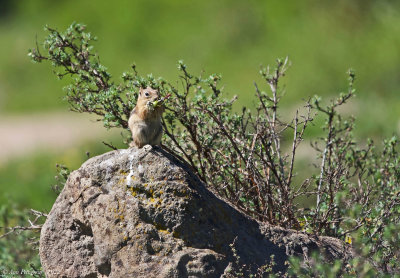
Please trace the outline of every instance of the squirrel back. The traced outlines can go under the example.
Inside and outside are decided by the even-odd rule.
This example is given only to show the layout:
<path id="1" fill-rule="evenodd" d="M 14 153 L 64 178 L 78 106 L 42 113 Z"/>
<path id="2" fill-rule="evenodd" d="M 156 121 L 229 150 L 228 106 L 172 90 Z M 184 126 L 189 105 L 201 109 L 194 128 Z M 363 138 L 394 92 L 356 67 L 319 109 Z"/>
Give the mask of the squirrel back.
<path id="1" fill-rule="evenodd" d="M 154 107 L 150 104 L 160 98 L 159 92 L 155 90 L 150 87 L 145 88 L 147 89 L 140 88 L 137 103 L 135 107 L 132 111 L 128 123 L 130 129 L 132 133 L 132 137 L 133 141 L 130 145 L 132 147 L 136 147 L 140 148 L 147 144 L 152 145 L 159 145 L 161 141 L 162 133 L 161 117 L 164 110 L 164 106 L 160 106 Z"/>

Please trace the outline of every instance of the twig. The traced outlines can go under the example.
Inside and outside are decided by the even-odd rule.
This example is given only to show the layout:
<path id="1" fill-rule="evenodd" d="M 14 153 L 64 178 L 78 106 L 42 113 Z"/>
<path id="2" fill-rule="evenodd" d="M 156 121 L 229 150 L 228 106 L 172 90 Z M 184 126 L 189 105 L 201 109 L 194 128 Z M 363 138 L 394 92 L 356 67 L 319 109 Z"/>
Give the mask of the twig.
<path id="1" fill-rule="evenodd" d="M 39 230 L 42 228 L 42 224 L 37 224 L 37 221 L 42 217 L 47 217 L 47 214 L 46 214 L 42 212 L 31 209 L 30 212 L 37 217 L 32 221 L 30 219 L 26 220 L 29 222 L 29 226 L 16 226 L 9 228 L 8 227 L 9 231 L 4 234 L 0 236 L 0 239 L 6 237 L 11 234 L 19 231 L 34 230 Z"/>
<path id="2" fill-rule="evenodd" d="M 103 144 L 109 147 L 114 150 L 115 150 L 119 149 L 113 145 L 111 144 L 113 143 L 108 143 L 104 141 L 102 141 Z"/>

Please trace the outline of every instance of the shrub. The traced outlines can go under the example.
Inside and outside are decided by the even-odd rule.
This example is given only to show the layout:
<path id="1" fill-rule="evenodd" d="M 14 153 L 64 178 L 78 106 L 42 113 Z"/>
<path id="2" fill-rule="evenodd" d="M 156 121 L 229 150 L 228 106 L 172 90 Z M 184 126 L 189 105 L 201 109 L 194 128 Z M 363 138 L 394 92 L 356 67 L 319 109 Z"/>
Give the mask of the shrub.
<path id="1" fill-rule="evenodd" d="M 171 94 L 163 120 L 165 135 L 162 147 L 189 165 L 198 176 L 215 192 L 252 217 L 262 221 L 319 235 L 327 235 L 340 238 L 355 247 L 360 256 L 368 259 L 369 273 L 394 273 L 400 271 L 399 256 L 400 201 L 398 141 L 396 137 L 384 141 L 383 147 L 376 147 L 371 139 L 363 146 L 353 138 L 354 118 L 344 119 L 336 110 L 354 96 L 353 84 L 355 79 L 354 71 L 349 71 L 349 90 L 324 106 L 319 98 L 315 97 L 306 102 L 303 108 L 299 109 L 292 120 L 284 121 L 279 113 L 281 96 L 280 81 L 285 74 L 289 63 L 287 59 L 278 59 L 275 68 L 262 68 L 260 72 L 269 91 L 261 89 L 255 83 L 255 98 L 258 104 L 254 109 L 243 108 L 239 114 L 232 108 L 236 98 L 229 100 L 224 99 L 220 75 L 213 74 L 208 76 L 191 74 L 183 62 L 178 63 L 179 80 L 176 84 L 151 75 L 141 76 L 134 65 L 129 71 L 122 74 L 121 82 L 115 83 L 93 49 L 92 43 L 95 39 L 82 24 L 72 24 L 64 33 L 47 27 L 48 35 L 41 50 L 38 46 L 28 54 L 35 62 L 50 61 L 58 78 L 70 77 L 72 82 L 66 88 L 66 99 L 69 103 L 72 111 L 96 114 L 106 127 L 128 129 L 127 121 L 134 105 L 139 88 L 150 86 L 159 90 L 162 95 Z M 324 117 L 323 136 L 311 144 L 318 154 L 318 167 L 306 170 L 311 174 L 302 183 L 295 179 L 298 146 L 304 141 L 307 129 L 314 117 Z M 335 263 L 338 275 L 357 275 L 364 272 L 359 262 L 353 261 L 347 263 Z M 328 269 L 323 263 L 309 265 L 320 273 Z M 299 204 L 300 197 L 314 204 L 307 208 Z M 294 269 L 298 264 L 293 260 Z M 308 271 L 303 267 L 301 271 Z"/>

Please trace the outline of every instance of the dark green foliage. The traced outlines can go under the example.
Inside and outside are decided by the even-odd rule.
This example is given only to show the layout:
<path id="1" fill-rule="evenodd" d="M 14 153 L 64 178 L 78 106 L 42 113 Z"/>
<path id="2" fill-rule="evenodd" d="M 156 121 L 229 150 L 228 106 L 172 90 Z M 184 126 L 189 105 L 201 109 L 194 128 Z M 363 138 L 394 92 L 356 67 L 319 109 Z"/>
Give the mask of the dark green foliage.
<path id="1" fill-rule="evenodd" d="M 354 95 L 353 83 L 355 76 L 353 72 L 349 72 L 349 89 L 325 107 L 317 96 L 297 112 L 292 120 L 285 121 L 278 115 L 281 93 L 279 80 L 286 74 L 288 60 L 278 60 L 275 69 L 265 68 L 260 71 L 268 90 L 264 91 L 255 84 L 255 93 L 258 106 L 252 110 L 244 107 L 240 114 L 231 109 L 236 97 L 229 101 L 224 99 L 219 75 L 192 75 L 182 61 L 178 63 L 179 79 L 176 85 L 150 75 L 145 77 L 140 76 L 133 65 L 131 72 L 124 73 L 119 84 L 113 82 L 110 75 L 94 53 L 91 44 L 93 38 L 83 25 L 73 24 L 64 34 L 48 27 L 49 35 L 43 46 L 46 54 L 42 55 L 38 48 L 31 51 L 30 55 L 34 61 L 51 61 L 59 78 L 70 76 L 72 82 L 66 89 L 66 98 L 73 111 L 95 113 L 107 128 L 116 127 L 127 129 L 127 121 L 139 88 L 150 86 L 159 90 L 162 95 L 173 94 L 167 103 L 163 123 L 165 134 L 163 147 L 188 164 L 209 187 L 249 215 L 259 220 L 320 235 L 327 235 L 340 238 L 354 246 L 361 257 L 369 261 L 366 265 L 357 260 L 334 263 L 333 268 L 315 259 L 309 263 L 310 269 L 292 261 L 294 271 L 314 275 L 322 275 L 330 270 L 337 275 L 370 275 L 381 272 L 389 275 L 400 271 L 399 259 L 400 197 L 400 164 L 398 154 L 398 141 L 396 137 L 384 142 L 382 151 L 369 140 L 364 147 L 353 138 L 354 119 L 342 119 L 337 110 Z M 315 114 L 327 118 L 323 127 L 324 137 L 311 144 L 318 153 L 319 166 L 309 169 L 309 177 L 302 182 L 296 181 L 296 153 Z M 306 208 L 299 204 L 300 197 L 313 204 Z"/>

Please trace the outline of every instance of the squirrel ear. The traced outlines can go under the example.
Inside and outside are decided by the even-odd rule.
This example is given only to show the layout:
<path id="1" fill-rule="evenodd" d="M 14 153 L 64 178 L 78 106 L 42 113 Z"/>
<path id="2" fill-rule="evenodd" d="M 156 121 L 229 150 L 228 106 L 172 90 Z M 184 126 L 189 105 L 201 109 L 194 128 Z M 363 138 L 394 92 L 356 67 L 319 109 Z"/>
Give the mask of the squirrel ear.
<path id="1" fill-rule="evenodd" d="M 139 89 L 139 95 L 142 95 L 143 89 L 141 86 Z"/>

